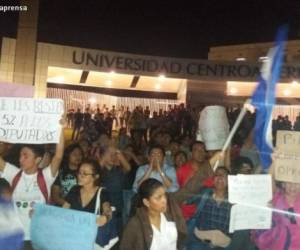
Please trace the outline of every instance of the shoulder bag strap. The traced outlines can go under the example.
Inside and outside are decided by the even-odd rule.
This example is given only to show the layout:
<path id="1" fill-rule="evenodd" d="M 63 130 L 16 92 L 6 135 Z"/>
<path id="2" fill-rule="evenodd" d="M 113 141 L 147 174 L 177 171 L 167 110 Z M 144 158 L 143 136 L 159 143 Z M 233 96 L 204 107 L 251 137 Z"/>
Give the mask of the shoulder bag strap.
<path id="1" fill-rule="evenodd" d="M 100 213 L 101 207 L 100 209 L 101 200 L 100 196 L 101 196 L 102 187 L 99 187 L 98 192 L 97 190 L 97 195 L 95 209 L 95 213 L 94 211 L 95 215 L 101 214 Z"/>
<path id="2" fill-rule="evenodd" d="M 12 181 L 11 188 L 12 186 L 12 191 L 13 193 L 22 175 L 22 170 L 20 170 L 15 176 Z"/>

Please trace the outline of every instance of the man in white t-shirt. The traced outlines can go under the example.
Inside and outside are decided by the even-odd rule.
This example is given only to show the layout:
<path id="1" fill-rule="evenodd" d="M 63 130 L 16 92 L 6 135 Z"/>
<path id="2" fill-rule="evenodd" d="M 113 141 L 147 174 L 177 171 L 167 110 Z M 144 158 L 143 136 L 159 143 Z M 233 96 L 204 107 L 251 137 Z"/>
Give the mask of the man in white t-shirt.
<path id="1" fill-rule="evenodd" d="M 0 154 L 0 172 L 2 172 L 2 178 L 5 178 L 12 186 L 14 190 L 13 193 L 13 200 L 16 211 L 24 228 L 25 238 L 25 249 L 30 249 L 30 225 L 31 215 L 33 211 L 33 207 L 35 203 L 47 203 L 49 199 L 51 187 L 57 175 L 64 151 L 64 140 L 63 129 L 62 129 L 59 142 L 56 146 L 55 154 L 50 165 L 39 172 L 38 167 L 39 164 L 42 159 L 43 155 L 42 145 L 37 145 L 29 144 L 25 145 L 21 148 L 19 161 L 20 169 L 4 160 Z"/>

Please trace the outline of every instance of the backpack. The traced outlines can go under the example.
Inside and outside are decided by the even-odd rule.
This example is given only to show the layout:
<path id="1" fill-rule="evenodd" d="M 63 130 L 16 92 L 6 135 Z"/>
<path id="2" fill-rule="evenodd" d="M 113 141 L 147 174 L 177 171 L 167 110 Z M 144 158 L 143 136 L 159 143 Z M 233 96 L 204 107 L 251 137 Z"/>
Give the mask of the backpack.
<path id="1" fill-rule="evenodd" d="M 37 181 L 39 188 L 43 195 L 46 201 L 46 204 L 50 203 L 47 187 L 45 179 L 41 169 L 38 169 L 37 176 Z M 13 193 L 15 189 L 19 182 L 22 175 L 22 171 L 21 169 L 13 179 L 12 182 L 12 191 Z"/>

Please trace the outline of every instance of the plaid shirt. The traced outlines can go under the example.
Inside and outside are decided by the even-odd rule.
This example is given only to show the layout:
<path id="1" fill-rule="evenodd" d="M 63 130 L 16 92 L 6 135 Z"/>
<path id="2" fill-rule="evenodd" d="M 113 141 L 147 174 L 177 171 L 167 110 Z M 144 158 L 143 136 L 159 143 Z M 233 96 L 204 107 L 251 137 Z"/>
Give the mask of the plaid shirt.
<path id="1" fill-rule="evenodd" d="M 200 218 L 197 225 L 198 229 L 203 230 L 212 230 L 217 229 L 228 235 L 229 233 L 230 214 L 231 208 L 232 205 L 226 200 L 220 203 L 217 203 L 211 196 L 206 202 L 200 214 Z"/>

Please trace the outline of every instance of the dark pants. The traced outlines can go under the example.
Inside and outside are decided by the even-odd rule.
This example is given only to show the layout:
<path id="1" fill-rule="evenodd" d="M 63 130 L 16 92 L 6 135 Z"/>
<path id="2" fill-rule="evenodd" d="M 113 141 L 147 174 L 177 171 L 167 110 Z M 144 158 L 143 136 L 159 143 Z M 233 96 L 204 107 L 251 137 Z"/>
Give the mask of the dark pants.
<path id="1" fill-rule="evenodd" d="M 73 130 L 72 136 L 72 140 L 75 140 L 73 139 L 77 140 L 78 140 L 78 139 L 80 132 L 81 126 L 75 126 Z"/>

